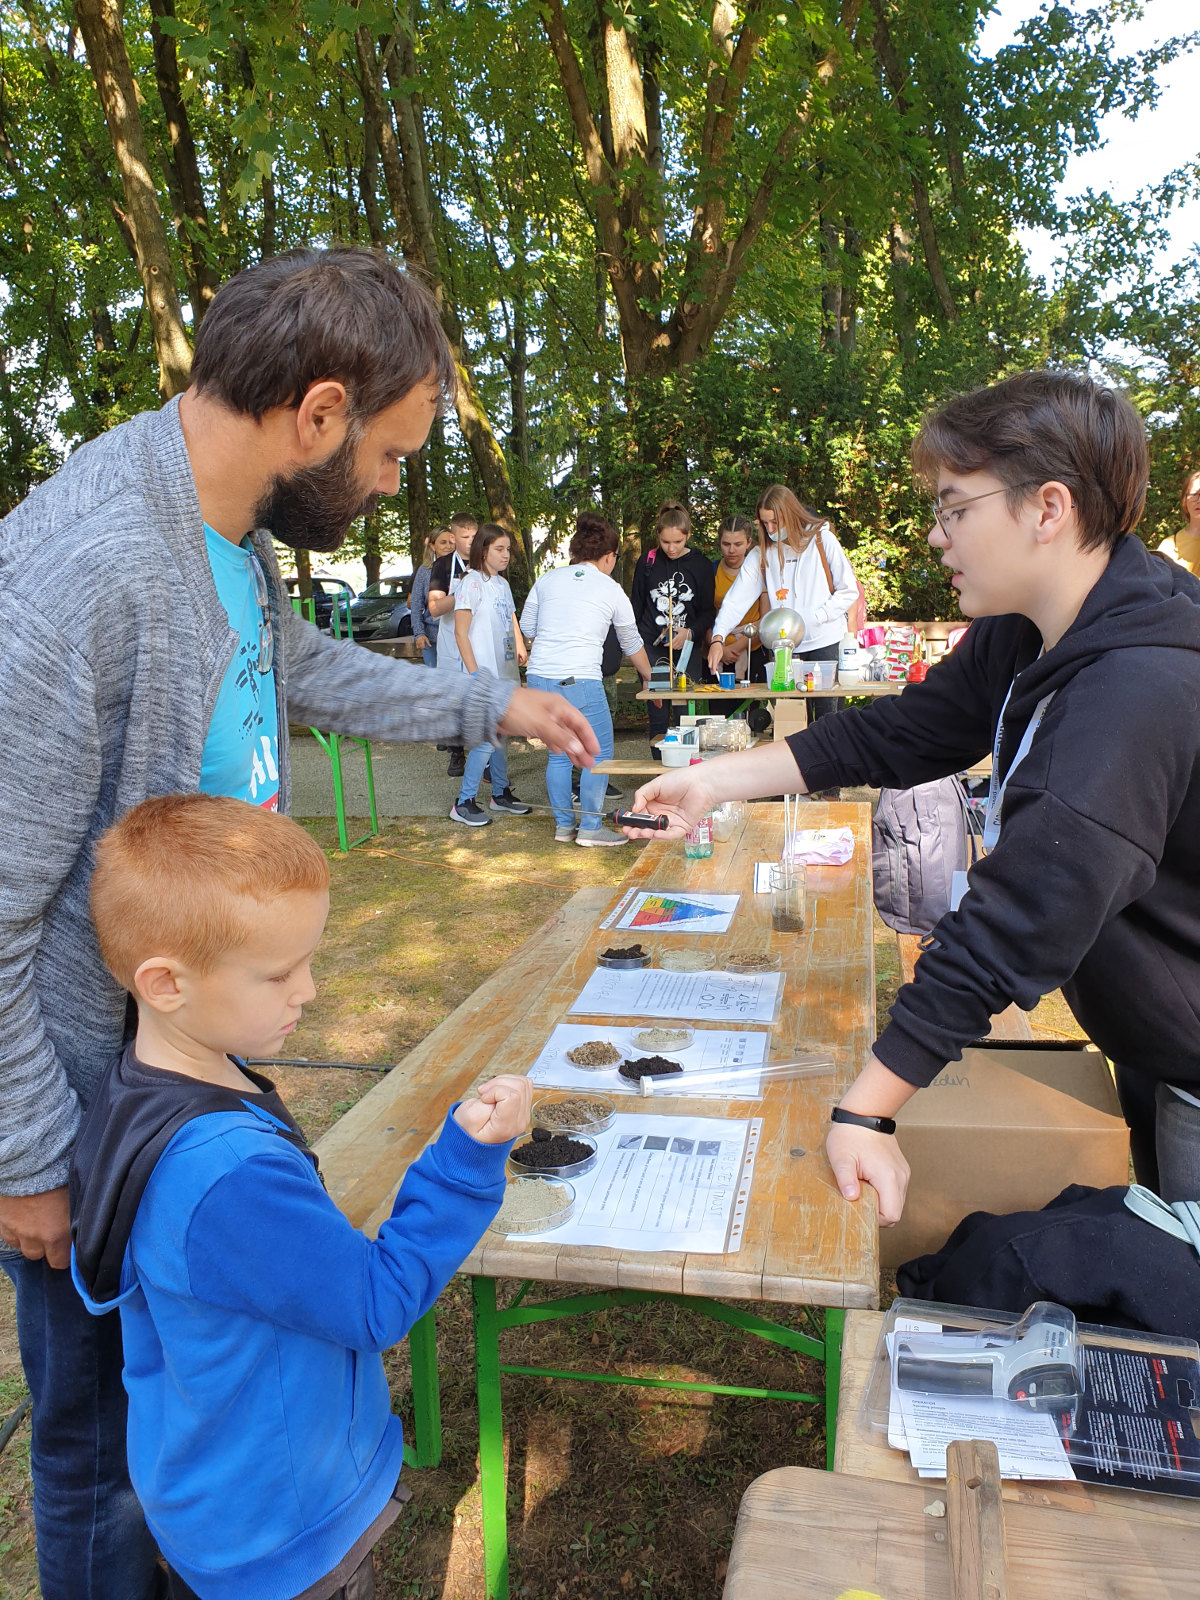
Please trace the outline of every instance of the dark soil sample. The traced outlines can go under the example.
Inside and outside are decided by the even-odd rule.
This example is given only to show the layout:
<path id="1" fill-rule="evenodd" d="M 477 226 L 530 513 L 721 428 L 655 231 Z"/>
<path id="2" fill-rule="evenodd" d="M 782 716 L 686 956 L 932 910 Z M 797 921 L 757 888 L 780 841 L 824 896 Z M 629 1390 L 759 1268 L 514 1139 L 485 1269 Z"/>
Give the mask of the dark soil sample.
<path id="1" fill-rule="evenodd" d="M 562 1134 L 551 1135 L 550 1129 L 535 1126 L 529 1142 L 514 1149 L 510 1158 L 515 1162 L 536 1171 L 543 1171 L 565 1167 L 582 1161 L 596 1154 L 593 1146 Z"/>
<path id="2" fill-rule="evenodd" d="M 634 944 L 626 947 L 612 947 L 599 953 L 601 957 L 608 960 L 631 960 L 644 959 L 647 953 L 640 944 Z"/>
<path id="3" fill-rule="evenodd" d="M 772 915 L 772 926 L 775 931 L 796 933 L 804 931 L 806 926 L 804 917 L 793 913 L 783 912 Z"/>
<path id="4" fill-rule="evenodd" d="M 679 1063 L 657 1055 L 623 1061 L 618 1074 L 629 1081 L 638 1082 L 644 1077 L 660 1077 L 683 1072 L 683 1068 Z"/>

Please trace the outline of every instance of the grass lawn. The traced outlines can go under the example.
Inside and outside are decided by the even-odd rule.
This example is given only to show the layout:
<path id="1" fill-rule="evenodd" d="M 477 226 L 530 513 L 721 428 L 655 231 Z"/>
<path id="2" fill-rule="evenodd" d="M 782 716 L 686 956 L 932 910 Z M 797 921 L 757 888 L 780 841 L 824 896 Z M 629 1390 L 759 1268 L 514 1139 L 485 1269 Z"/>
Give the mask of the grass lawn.
<path id="1" fill-rule="evenodd" d="M 505 1383 L 513 1594 L 537 1600 L 649 1595 L 659 1600 L 718 1600 L 740 1494 L 756 1475 L 779 1464 L 824 1464 L 824 1425 L 817 1407 L 515 1378 Z M 617 884 L 637 848 L 587 851 L 554 845 L 545 819 L 508 819 L 470 835 L 446 821 L 397 822 L 347 858 L 339 857 L 332 823 L 310 825 L 330 854 L 334 881 L 332 915 L 315 967 L 319 992 L 292 1044 L 296 1056 L 393 1065 L 580 886 Z M 470 1308 L 466 1280 L 455 1279 L 440 1303 L 438 1325 L 446 1454 L 439 1470 L 407 1475 L 413 1496 L 377 1553 L 378 1600 L 418 1597 L 475 1600 L 482 1588 Z M 671 1376 L 774 1389 L 821 1389 L 821 1370 L 782 1351 L 670 1307 L 647 1306 L 506 1334 L 505 1359 L 554 1367 L 607 1365 L 627 1374 Z M 38 1593 L 33 1557 L 27 1422 L 0 1458 L 0 1600 L 34 1600 Z M 275 1073 L 282 1095 L 314 1140 L 378 1080 L 370 1071 L 292 1069 Z M 0 1274 L 0 1418 L 23 1397 L 8 1281 Z M 899 984 L 894 935 L 876 920 L 877 1009 L 882 1020 Z M 1079 1037 L 1061 997 L 1051 996 L 1033 1014 L 1035 1035 Z M 387 1357 L 397 1411 L 409 1419 L 406 1345 Z"/>

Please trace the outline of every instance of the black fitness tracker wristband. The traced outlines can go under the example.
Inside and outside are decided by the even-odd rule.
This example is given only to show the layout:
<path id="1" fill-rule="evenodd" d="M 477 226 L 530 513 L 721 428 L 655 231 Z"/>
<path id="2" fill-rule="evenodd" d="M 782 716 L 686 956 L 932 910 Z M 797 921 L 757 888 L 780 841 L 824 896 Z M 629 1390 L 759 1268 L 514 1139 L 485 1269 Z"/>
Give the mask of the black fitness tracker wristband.
<path id="1" fill-rule="evenodd" d="M 832 1109 L 830 1118 L 831 1122 L 856 1126 L 887 1135 L 894 1135 L 896 1131 L 896 1122 L 892 1118 L 863 1115 L 849 1111 L 839 1106 Z"/>

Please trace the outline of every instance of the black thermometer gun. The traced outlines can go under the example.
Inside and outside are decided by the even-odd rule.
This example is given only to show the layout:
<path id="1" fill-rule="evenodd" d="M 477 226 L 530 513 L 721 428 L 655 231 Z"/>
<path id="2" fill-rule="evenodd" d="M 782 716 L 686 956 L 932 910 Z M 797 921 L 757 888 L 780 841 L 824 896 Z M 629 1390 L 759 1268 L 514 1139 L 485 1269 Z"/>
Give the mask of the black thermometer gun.
<path id="1" fill-rule="evenodd" d="M 626 827 L 650 831 L 665 831 L 669 826 L 669 820 L 666 815 L 640 813 L 633 811 L 617 810 L 614 815 L 614 823 L 619 828 Z"/>

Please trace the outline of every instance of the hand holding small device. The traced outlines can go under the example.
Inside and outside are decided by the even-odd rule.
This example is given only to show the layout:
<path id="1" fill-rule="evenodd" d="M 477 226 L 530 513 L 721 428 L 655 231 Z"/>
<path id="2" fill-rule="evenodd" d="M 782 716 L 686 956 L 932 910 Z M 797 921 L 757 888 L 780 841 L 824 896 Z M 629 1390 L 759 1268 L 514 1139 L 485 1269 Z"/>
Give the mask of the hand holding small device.
<path id="1" fill-rule="evenodd" d="M 619 828 L 653 831 L 664 831 L 671 825 L 667 815 L 642 813 L 637 811 L 617 810 L 614 814 L 614 825 Z"/>
<path id="2" fill-rule="evenodd" d="M 486 1144 L 502 1144 L 517 1138 L 528 1127 L 532 1098 L 532 1085 L 528 1077 L 504 1074 L 488 1081 L 477 1090 L 477 1098 L 465 1099 L 453 1113 L 454 1119 L 463 1130 L 479 1142 Z"/>

